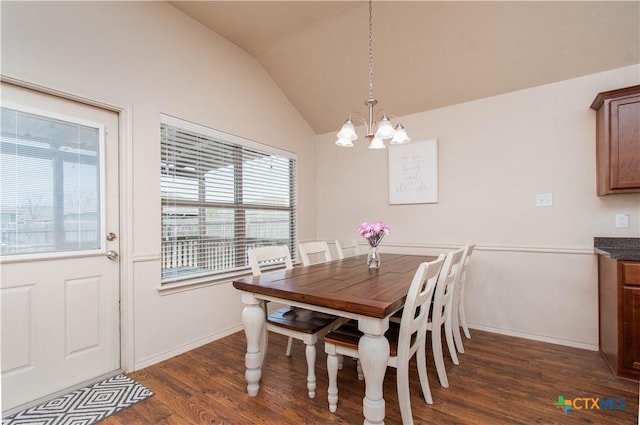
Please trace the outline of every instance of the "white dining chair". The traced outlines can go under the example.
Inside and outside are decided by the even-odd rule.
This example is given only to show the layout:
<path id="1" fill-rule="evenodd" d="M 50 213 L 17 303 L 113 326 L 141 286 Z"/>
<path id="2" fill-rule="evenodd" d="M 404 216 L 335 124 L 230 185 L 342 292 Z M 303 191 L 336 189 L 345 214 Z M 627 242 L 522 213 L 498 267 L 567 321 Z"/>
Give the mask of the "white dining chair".
<path id="1" fill-rule="evenodd" d="M 326 241 L 312 241 L 298 244 L 301 260 L 304 266 L 308 266 L 314 264 L 332 261 L 330 250 Z"/>
<path id="2" fill-rule="evenodd" d="M 280 245 L 276 246 L 271 246 L 252 248 L 248 249 L 248 257 L 253 276 L 260 276 L 264 268 L 271 267 L 275 267 L 284 265 L 284 270 L 291 270 L 293 265 L 288 246 L 284 245 Z"/>
<path id="3" fill-rule="evenodd" d="M 441 338 L 442 330 L 444 327 L 448 349 L 453 363 L 457 365 L 459 362 L 452 333 L 450 327 L 447 323 L 447 319 L 450 315 L 450 310 L 453 305 L 453 295 L 458 274 L 461 267 L 464 249 L 458 249 L 448 253 L 440 272 L 434 293 L 431 315 L 427 328 L 431 333 L 432 350 L 435 364 L 441 386 L 447 388 L 449 385 L 444 362 L 442 343 Z"/>
<path id="4" fill-rule="evenodd" d="M 307 363 L 307 386 L 309 398 L 315 398 L 316 382 L 315 368 L 316 350 L 315 343 L 326 334 L 339 326 L 345 320 L 335 316 L 296 307 L 284 307 L 268 314 L 265 303 L 266 325 L 261 338 L 260 346 L 264 362 L 268 339 L 268 332 L 274 332 L 288 337 L 286 355 L 291 356 L 292 339 L 301 340 L 306 346 L 305 351 Z M 248 252 L 249 262 L 254 276 L 260 276 L 264 268 L 284 265 L 285 271 L 293 268 L 290 252 L 286 245 L 276 246 L 250 248 Z"/>
<path id="5" fill-rule="evenodd" d="M 464 353 L 464 349 L 460 330 L 460 326 L 462 326 L 466 337 L 470 339 L 470 336 L 464 310 L 464 291 L 467 271 L 469 264 L 470 258 L 475 248 L 475 244 L 469 244 L 464 247 L 464 252 L 461 267 L 458 276 L 458 280 L 455 285 L 454 296 L 454 306 L 450 309 L 451 321 L 450 321 L 456 348 L 459 353 Z"/>
<path id="6" fill-rule="evenodd" d="M 387 366 L 396 368 L 398 397 L 403 425 L 413 424 L 410 399 L 409 382 L 409 361 L 416 354 L 418 371 L 423 394 L 425 401 L 429 404 L 433 403 L 428 380 L 426 362 L 426 331 L 427 317 L 439 272 L 444 262 L 444 255 L 440 255 L 436 260 L 420 264 L 414 276 L 407 295 L 400 324 L 393 322 L 389 322 L 389 329 L 385 334 L 390 344 L 390 355 Z M 325 351 L 327 355 L 327 366 L 329 381 L 328 394 L 329 410 L 333 412 L 337 411 L 338 396 L 337 377 L 339 365 L 339 356 L 359 357 L 358 344 L 362 333 L 358 330 L 356 321 L 352 321 L 337 330 L 325 335 Z"/>
<path id="7" fill-rule="evenodd" d="M 338 258 L 343 260 L 347 256 L 354 256 L 359 254 L 358 240 L 353 239 L 351 240 L 335 240 L 335 246 Z"/>

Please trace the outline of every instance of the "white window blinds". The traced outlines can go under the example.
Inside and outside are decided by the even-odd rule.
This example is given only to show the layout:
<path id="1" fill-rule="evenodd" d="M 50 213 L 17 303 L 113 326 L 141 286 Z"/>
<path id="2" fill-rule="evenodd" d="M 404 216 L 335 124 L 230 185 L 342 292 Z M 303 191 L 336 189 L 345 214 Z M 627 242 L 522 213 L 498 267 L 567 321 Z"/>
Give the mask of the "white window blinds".
<path id="1" fill-rule="evenodd" d="M 38 255 L 93 251 L 101 249 L 101 193 L 100 154 L 103 141 L 103 127 L 97 124 L 64 120 L 20 110 L 2 107 L 0 127 L 0 255 Z"/>
<path id="2" fill-rule="evenodd" d="M 189 278 L 221 274 L 248 269 L 247 249 L 251 247 L 286 244 L 294 253 L 296 244 L 295 158 L 290 154 L 234 136 L 169 117 L 163 116 L 161 127 L 162 252 L 162 280 L 166 283 Z"/>

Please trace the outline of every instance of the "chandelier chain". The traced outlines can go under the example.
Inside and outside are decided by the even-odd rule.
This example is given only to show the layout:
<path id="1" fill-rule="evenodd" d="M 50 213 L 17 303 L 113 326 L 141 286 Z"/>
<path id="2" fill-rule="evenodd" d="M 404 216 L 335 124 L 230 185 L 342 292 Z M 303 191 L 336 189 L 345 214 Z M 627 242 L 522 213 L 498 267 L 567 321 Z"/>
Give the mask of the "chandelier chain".
<path id="1" fill-rule="evenodd" d="M 373 4 L 373 0 L 368 0 L 369 9 L 368 24 L 369 33 L 368 36 L 369 98 L 364 102 L 368 110 L 368 120 L 367 122 L 364 115 L 358 114 L 356 116 L 364 126 L 366 130 L 365 138 L 369 140 L 369 149 L 382 149 L 386 147 L 384 141 L 390 139 L 390 144 L 399 144 L 411 142 L 402 124 L 398 123 L 394 128 L 388 116 L 383 112 L 382 117 L 378 120 L 374 120 L 374 107 L 378 102 L 373 96 L 373 19 L 372 14 Z M 335 144 L 342 147 L 354 147 L 353 141 L 358 139 L 352 118 L 352 114 L 350 114 L 337 135 L 338 139 Z"/>
<path id="2" fill-rule="evenodd" d="M 369 0 L 369 99 L 373 99 L 373 41 L 372 12 L 372 0 Z"/>

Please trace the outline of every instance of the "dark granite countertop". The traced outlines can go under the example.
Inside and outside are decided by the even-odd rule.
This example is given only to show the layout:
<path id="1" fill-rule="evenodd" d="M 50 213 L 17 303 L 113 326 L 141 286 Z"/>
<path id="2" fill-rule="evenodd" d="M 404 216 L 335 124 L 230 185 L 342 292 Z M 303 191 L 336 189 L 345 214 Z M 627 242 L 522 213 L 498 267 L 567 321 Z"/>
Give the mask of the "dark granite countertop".
<path id="1" fill-rule="evenodd" d="M 614 259 L 621 260 L 636 261 L 640 261 L 640 238 L 627 238 L 605 237 L 594 237 L 594 247 L 596 253 L 606 255 Z"/>

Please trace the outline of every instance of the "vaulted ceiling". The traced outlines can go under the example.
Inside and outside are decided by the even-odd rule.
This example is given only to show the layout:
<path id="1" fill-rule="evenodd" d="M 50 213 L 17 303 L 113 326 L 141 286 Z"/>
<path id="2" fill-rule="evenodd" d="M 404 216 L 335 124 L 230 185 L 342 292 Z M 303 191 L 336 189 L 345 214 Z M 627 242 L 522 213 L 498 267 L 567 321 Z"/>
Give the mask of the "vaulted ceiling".
<path id="1" fill-rule="evenodd" d="M 373 61 L 374 97 L 379 101 L 377 109 L 394 116 L 401 116 L 634 64 L 640 63 L 640 1 L 506 1 L 496 2 L 474 1 L 374 1 L 373 6 Z M 317 134 L 339 130 L 347 115 L 353 112 L 366 113 L 364 101 L 369 95 L 368 5 L 365 1 L 173 1 L 172 5 L 243 49 L 260 63 Z"/>

